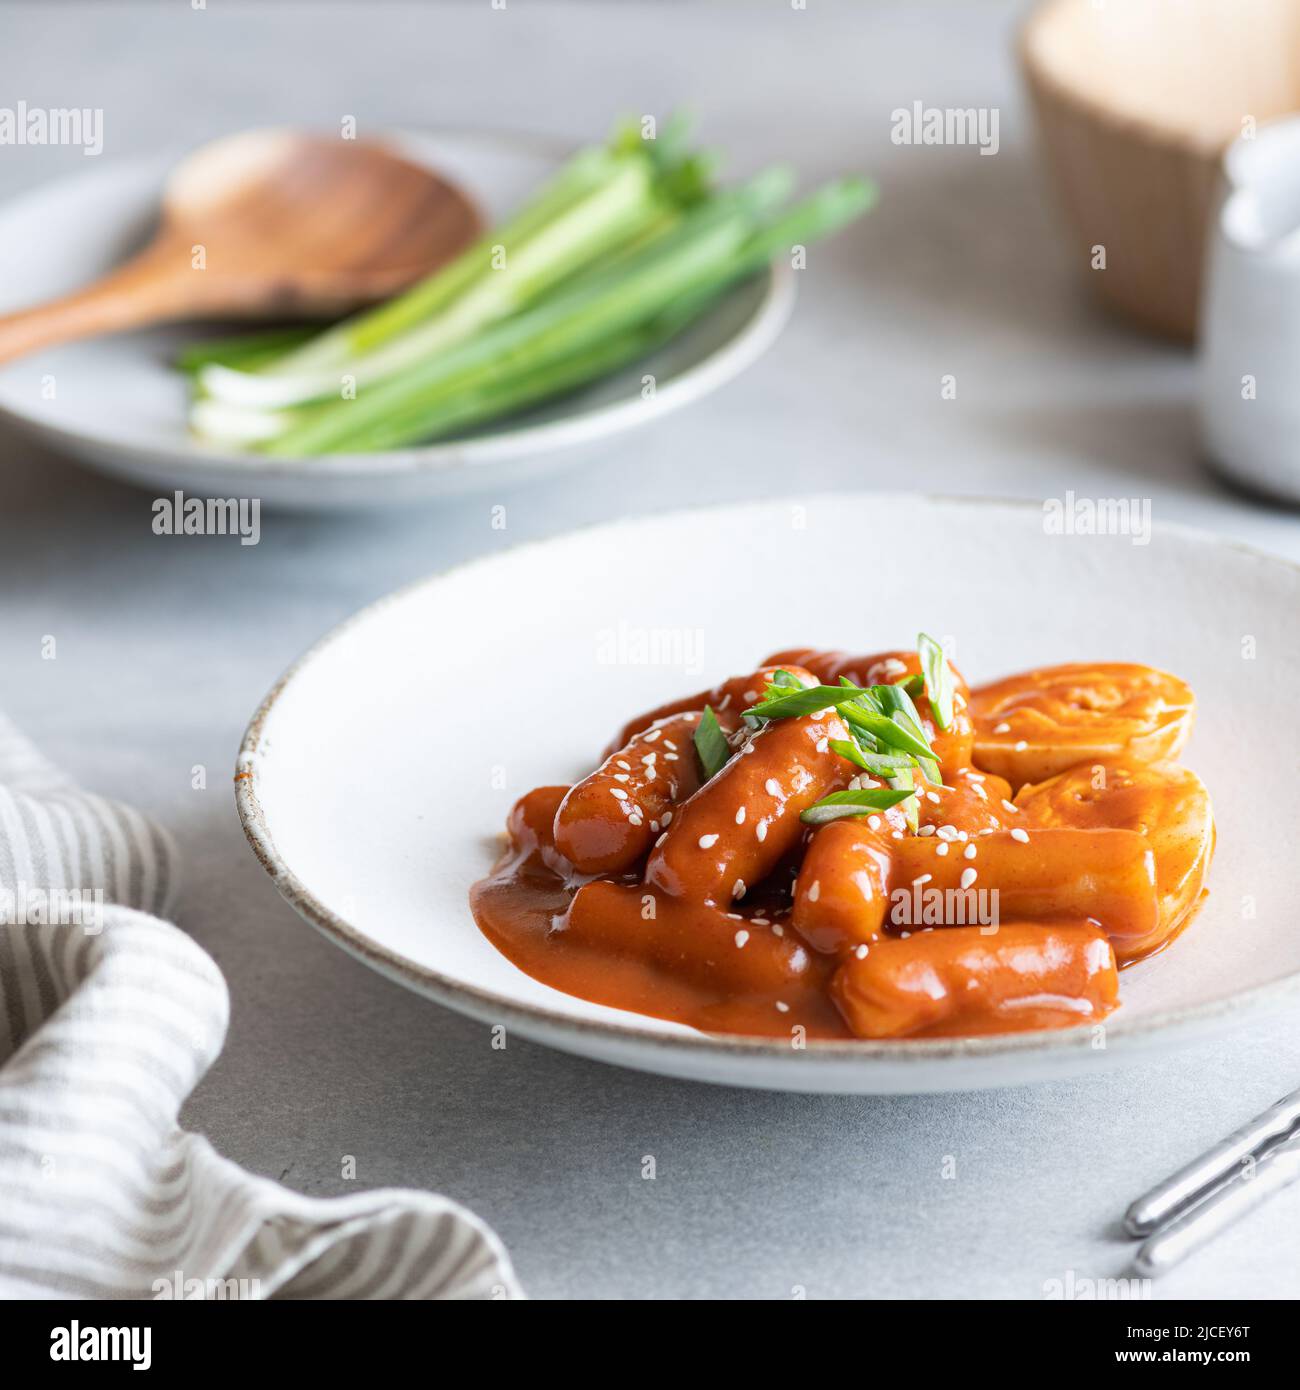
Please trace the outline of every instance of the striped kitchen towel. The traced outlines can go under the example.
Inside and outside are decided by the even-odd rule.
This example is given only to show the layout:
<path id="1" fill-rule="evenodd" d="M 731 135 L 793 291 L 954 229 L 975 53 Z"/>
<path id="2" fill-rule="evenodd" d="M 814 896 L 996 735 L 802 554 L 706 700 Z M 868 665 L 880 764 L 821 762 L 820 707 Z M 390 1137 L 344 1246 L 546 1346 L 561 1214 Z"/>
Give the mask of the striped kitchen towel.
<path id="1" fill-rule="evenodd" d="M 521 1296 L 508 1257 L 494 1233 L 464 1208 L 443 1197 L 417 1191 L 379 1190 L 336 1199 L 310 1199 L 242 1170 L 176 1124 L 180 1106 L 221 1049 L 228 1016 L 227 988 L 213 961 L 181 931 L 163 919 L 176 895 L 178 854 L 166 832 L 132 809 L 77 790 L 0 715 L 0 1297 L 488 1298 Z"/>

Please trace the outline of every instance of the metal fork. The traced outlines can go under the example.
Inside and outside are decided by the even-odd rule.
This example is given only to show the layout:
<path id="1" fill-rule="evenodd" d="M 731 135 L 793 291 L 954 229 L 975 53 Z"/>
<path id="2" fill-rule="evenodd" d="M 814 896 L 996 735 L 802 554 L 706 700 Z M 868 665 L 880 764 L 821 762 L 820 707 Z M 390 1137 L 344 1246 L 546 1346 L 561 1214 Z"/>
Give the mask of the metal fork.
<path id="1" fill-rule="evenodd" d="M 1300 1093 L 1297 1089 L 1136 1200 L 1125 1213 L 1124 1224 L 1130 1235 L 1146 1238 L 1133 1259 L 1137 1274 L 1149 1277 L 1161 1275 L 1300 1176 Z"/>

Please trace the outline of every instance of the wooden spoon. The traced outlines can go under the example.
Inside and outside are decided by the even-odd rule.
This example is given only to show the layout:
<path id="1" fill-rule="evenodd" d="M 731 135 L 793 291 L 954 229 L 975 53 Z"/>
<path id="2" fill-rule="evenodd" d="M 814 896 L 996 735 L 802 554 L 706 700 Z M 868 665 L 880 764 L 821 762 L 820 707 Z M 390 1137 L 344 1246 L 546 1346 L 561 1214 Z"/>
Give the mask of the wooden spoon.
<path id="1" fill-rule="evenodd" d="M 227 137 L 200 148 L 177 167 L 164 187 L 159 229 L 145 250 L 95 283 L 67 296 L 0 317 L 0 362 L 58 343 L 180 318 L 328 317 L 396 292 L 463 250 L 481 231 L 480 214 L 461 191 L 431 171 L 408 162 L 384 146 L 282 130 L 264 130 Z"/>

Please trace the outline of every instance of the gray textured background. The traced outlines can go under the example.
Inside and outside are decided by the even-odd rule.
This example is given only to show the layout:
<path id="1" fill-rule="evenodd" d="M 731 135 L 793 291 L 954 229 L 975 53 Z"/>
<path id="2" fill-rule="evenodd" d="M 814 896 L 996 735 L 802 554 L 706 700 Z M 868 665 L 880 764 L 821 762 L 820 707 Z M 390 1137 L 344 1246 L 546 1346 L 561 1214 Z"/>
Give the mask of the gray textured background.
<path id="1" fill-rule="evenodd" d="M 1010 51 L 1015 8 L 990 4 L 684 6 L 539 4 L 233 6 L 214 0 L 206 11 L 157 6 L 6 6 L 0 14 L 0 104 L 103 106 L 107 160 L 187 146 L 221 132 L 266 123 L 470 124 L 590 139 L 617 114 L 689 106 L 738 169 L 789 158 L 810 178 L 861 167 L 882 181 L 880 211 L 818 255 L 789 331 L 758 367 L 702 405 L 625 441 L 571 477 L 419 513 L 335 520 L 264 517 L 262 544 L 152 536 L 148 495 L 100 479 L 9 436 L 0 437 L 0 664 L 3 708 L 89 787 L 135 801 L 177 831 L 190 865 L 180 921 L 221 963 L 234 999 L 228 1047 L 183 1117 L 235 1160 L 308 1193 L 341 1193 L 341 1155 L 356 1155 L 360 1185 L 425 1185 L 462 1199 L 497 1227 L 533 1294 L 559 1296 L 1042 1296 L 1046 1279 L 1119 1274 L 1126 1261 L 1116 1219 L 1137 1191 L 1300 1082 L 1300 1025 L 1280 1018 L 1144 1071 L 1028 1090 L 916 1099 L 818 1099 L 723 1090 L 621 1072 L 518 1042 L 492 1052 L 485 1031 L 372 976 L 295 919 L 246 850 L 228 784 L 245 718 L 287 662 L 332 624 L 394 586 L 474 554 L 598 519 L 757 492 L 853 485 L 1000 494 L 1152 496 L 1156 520 L 1181 519 L 1300 558 L 1296 518 L 1223 490 L 1198 461 L 1189 415 L 1190 365 L 1185 354 L 1140 341 L 1098 317 L 1079 297 L 1033 153 Z M 1157 1287 L 1157 1295 L 1298 1296 L 1298 1188 Z M 1000 107 L 1002 152 L 891 146 L 889 111 L 912 102 Z M 92 166 L 77 150 L 0 148 L 0 196 Z M 509 533 L 489 529 L 489 506 L 508 503 Z M 938 401 L 942 373 L 959 377 L 959 400 Z M 45 633 L 57 635 L 58 660 L 38 659 Z M 210 770 L 207 791 L 190 789 L 192 765 Z M 644 1154 L 657 1157 L 657 1180 L 640 1179 Z"/>

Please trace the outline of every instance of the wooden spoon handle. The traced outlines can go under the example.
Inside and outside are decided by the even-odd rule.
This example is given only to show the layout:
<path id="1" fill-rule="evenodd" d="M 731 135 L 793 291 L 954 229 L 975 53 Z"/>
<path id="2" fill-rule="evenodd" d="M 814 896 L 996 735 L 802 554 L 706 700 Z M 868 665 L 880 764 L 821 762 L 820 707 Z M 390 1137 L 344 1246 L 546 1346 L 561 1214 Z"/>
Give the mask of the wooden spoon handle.
<path id="1" fill-rule="evenodd" d="M 92 284 L 60 298 L 0 317 L 0 364 L 45 347 L 87 337 L 117 332 L 184 315 L 193 309 L 184 281 L 162 267 L 146 253 Z"/>

